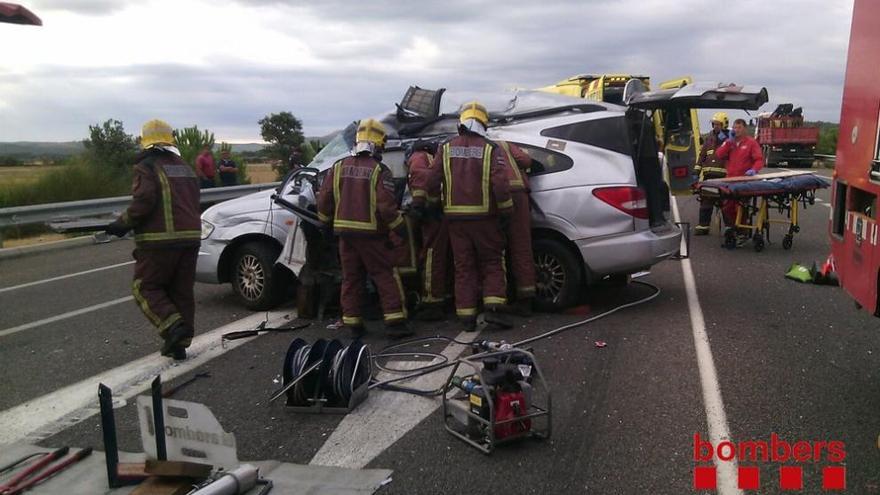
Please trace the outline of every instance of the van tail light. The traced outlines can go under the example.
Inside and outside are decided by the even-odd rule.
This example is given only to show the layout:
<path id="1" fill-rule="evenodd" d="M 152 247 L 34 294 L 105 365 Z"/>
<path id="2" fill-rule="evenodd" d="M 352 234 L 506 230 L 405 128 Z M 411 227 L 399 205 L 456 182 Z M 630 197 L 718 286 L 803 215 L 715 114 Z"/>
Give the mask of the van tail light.
<path id="1" fill-rule="evenodd" d="M 689 167 L 685 166 L 681 166 L 683 167 L 677 167 L 673 168 L 673 176 L 676 178 L 684 178 L 689 177 L 690 173 Z"/>
<path id="2" fill-rule="evenodd" d="M 597 188 L 593 190 L 593 195 L 604 202 L 636 218 L 644 219 L 648 219 L 649 217 L 645 192 L 641 188 L 629 186 L 621 186 L 619 187 L 607 187 Z"/>

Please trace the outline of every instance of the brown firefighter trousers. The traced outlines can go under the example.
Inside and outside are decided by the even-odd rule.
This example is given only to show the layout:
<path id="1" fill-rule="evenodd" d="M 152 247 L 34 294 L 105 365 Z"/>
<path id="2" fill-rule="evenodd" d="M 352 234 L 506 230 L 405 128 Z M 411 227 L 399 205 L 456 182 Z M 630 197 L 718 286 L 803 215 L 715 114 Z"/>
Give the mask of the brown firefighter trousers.
<path id="1" fill-rule="evenodd" d="M 423 221 L 421 231 L 423 243 L 420 259 L 420 265 L 423 271 L 422 276 L 423 286 L 422 290 L 424 302 L 429 304 L 443 302 L 447 295 L 447 274 L 448 260 L 450 252 L 448 226 L 447 218 L 432 218 Z"/>
<path id="2" fill-rule="evenodd" d="M 535 297 L 535 282 L 536 278 L 532 247 L 530 206 L 528 191 L 511 191 L 513 202 L 513 212 L 508 231 L 508 247 L 511 264 L 511 271 L 515 283 L 517 297 L 521 299 Z"/>
<path id="3" fill-rule="evenodd" d="M 406 315 L 403 305 L 404 294 L 402 285 L 398 272 L 393 266 L 393 248 L 388 247 L 389 239 L 386 235 L 343 235 L 339 236 L 339 252 L 342 271 L 341 302 L 344 324 L 353 327 L 363 327 L 361 313 L 363 304 L 366 279 L 367 275 L 372 279 L 379 293 L 385 325 L 399 324 L 405 321 Z"/>
<path id="4" fill-rule="evenodd" d="M 455 298 L 456 314 L 461 318 L 470 318 L 476 315 L 481 291 L 484 306 L 490 308 L 506 304 L 506 277 L 503 262 L 503 237 L 497 217 L 493 217 L 466 220 L 450 219 L 448 223 L 450 240 L 453 253 L 455 273 Z"/>
<path id="5" fill-rule="evenodd" d="M 199 246 L 192 247 L 135 249 L 133 255 L 135 262 L 132 292 L 136 302 L 149 321 L 158 329 L 161 337 L 165 338 L 169 328 L 182 319 L 191 335 L 180 342 L 185 348 L 190 345 L 194 329 L 195 304 L 194 295 L 195 272 Z"/>

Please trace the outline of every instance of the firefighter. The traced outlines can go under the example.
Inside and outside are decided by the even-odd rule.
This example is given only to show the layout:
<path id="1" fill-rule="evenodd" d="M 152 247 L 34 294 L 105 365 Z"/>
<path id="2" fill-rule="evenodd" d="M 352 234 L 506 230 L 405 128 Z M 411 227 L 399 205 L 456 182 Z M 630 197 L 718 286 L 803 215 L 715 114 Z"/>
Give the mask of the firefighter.
<path id="1" fill-rule="evenodd" d="M 503 141 L 496 141 L 504 153 L 506 160 L 506 168 L 513 205 L 513 210 L 511 220 L 507 230 L 507 241 L 512 273 L 515 284 L 517 301 L 516 308 L 521 315 L 526 316 L 530 315 L 532 304 L 535 294 L 535 266 L 532 252 L 531 231 L 531 221 L 528 178 L 527 174 L 530 169 L 532 161 L 531 157 L 514 144 Z"/>
<path id="2" fill-rule="evenodd" d="M 419 256 L 419 263 L 421 274 L 421 302 L 415 318 L 427 321 L 436 321 L 445 318 L 443 305 L 447 295 L 447 262 L 450 252 L 448 225 L 440 204 L 440 182 L 434 184 L 434 189 L 429 190 L 428 184 L 433 158 L 437 149 L 436 141 L 419 141 L 413 144 L 410 155 L 407 160 L 408 172 L 408 183 L 412 198 L 412 213 L 419 221 L 421 229 L 421 248 Z"/>
<path id="3" fill-rule="evenodd" d="M 506 278 L 502 259 L 504 243 L 501 223 L 509 222 L 513 206 L 505 169 L 506 163 L 500 148 L 485 137 L 489 119 L 485 107 L 476 101 L 464 105 L 460 113 L 459 135 L 447 141 L 439 148 L 432 164 L 427 187 L 428 191 L 436 191 L 442 182 L 442 205 L 447 221 L 454 262 L 456 313 L 468 330 L 475 330 L 480 294 L 485 311 L 491 316 L 506 303 Z"/>
<path id="4" fill-rule="evenodd" d="M 726 171 L 724 167 L 724 162 L 715 156 L 715 152 L 730 136 L 728 115 L 724 112 L 718 112 L 713 115 L 711 123 L 713 129 L 703 137 L 703 141 L 695 171 L 698 175 L 698 181 L 710 179 L 722 178 L 726 176 Z M 712 213 L 714 209 L 714 203 L 707 200 L 700 203 L 699 216 L 699 222 L 695 229 L 695 235 L 705 235 L 709 234 Z"/>
<path id="5" fill-rule="evenodd" d="M 318 197 L 318 213 L 320 220 L 328 224 L 339 237 L 339 254 L 342 271 L 341 300 L 343 323 L 356 337 L 364 333 L 364 323 L 361 315 L 367 275 L 372 279 L 379 293 L 383 312 L 383 317 L 389 336 L 395 338 L 411 335 L 406 319 L 403 288 L 399 274 L 393 265 L 394 244 L 399 245 L 406 233 L 404 218 L 397 208 L 394 193 L 394 186 L 390 172 L 376 157 L 382 150 L 385 140 L 384 125 L 373 119 L 364 119 L 358 124 L 354 154 L 334 163 L 324 179 Z M 390 238 L 396 235 L 397 243 Z"/>
<path id="6" fill-rule="evenodd" d="M 754 138 L 748 135 L 745 119 L 735 119 L 733 129 L 733 137 L 725 142 L 716 150 L 715 155 L 718 159 L 727 160 L 726 172 L 728 177 L 754 176 L 763 166 L 764 160 L 761 147 Z M 722 213 L 728 229 L 734 229 L 736 225 L 737 202 L 733 200 L 726 200 L 722 207 Z M 740 246 L 746 241 L 745 233 L 738 233 L 736 245 Z"/>
<path id="7" fill-rule="evenodd" d="M 199 183 L 194 170 L 181 159 L 180 153 L 173 143 L 172 129 L 165 121 L 152 120 L 143 125 L 141 143 L 143 151 L 137 155 L 132 187 L 132 201 L 125 212 L 105 229 L 108 234 L 123 236 L 133 228 L 135 235 L 133 295 L 140 308 L 152 324 L 157 327 L 164 341 L 160 353 L 178 360 L 186 359 L 186 350 L 194 334 L 194 316 L 195 312 L 194 289 L 196 264 L 201 235 Z"/>

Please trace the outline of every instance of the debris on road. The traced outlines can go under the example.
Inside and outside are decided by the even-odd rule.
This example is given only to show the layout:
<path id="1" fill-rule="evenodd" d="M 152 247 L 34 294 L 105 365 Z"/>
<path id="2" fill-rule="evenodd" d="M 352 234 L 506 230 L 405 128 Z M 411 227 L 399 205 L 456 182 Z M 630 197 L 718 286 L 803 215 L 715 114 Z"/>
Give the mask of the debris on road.
<path id="1" fill-rule="evenodd" d="M 595 340 L 594 345 L 596 348 L 602 348 L 607 347 L 607 343 L 604 341 L 596 341 Z"/>

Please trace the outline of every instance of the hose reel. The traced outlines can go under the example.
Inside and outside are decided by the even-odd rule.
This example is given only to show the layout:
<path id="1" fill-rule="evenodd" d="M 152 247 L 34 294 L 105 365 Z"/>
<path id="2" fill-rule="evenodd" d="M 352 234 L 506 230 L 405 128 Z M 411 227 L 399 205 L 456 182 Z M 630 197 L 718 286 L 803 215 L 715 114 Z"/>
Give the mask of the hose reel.
<path id="1" fill-rule="evenodd" d="M 270 398 L 270 403 L 285 394 L 287 398 L 286 405 L 294 411 L 316 413 L 348 413 L 366 398 L 372 374 L 371 364 L 372 356 L 368 347 L 358 339 L 346 346 L 338 340 L 317 339 L 312 345 L 300 338 L 296 338 L 289 345 L 282 368 L 283 387 Z"/>

